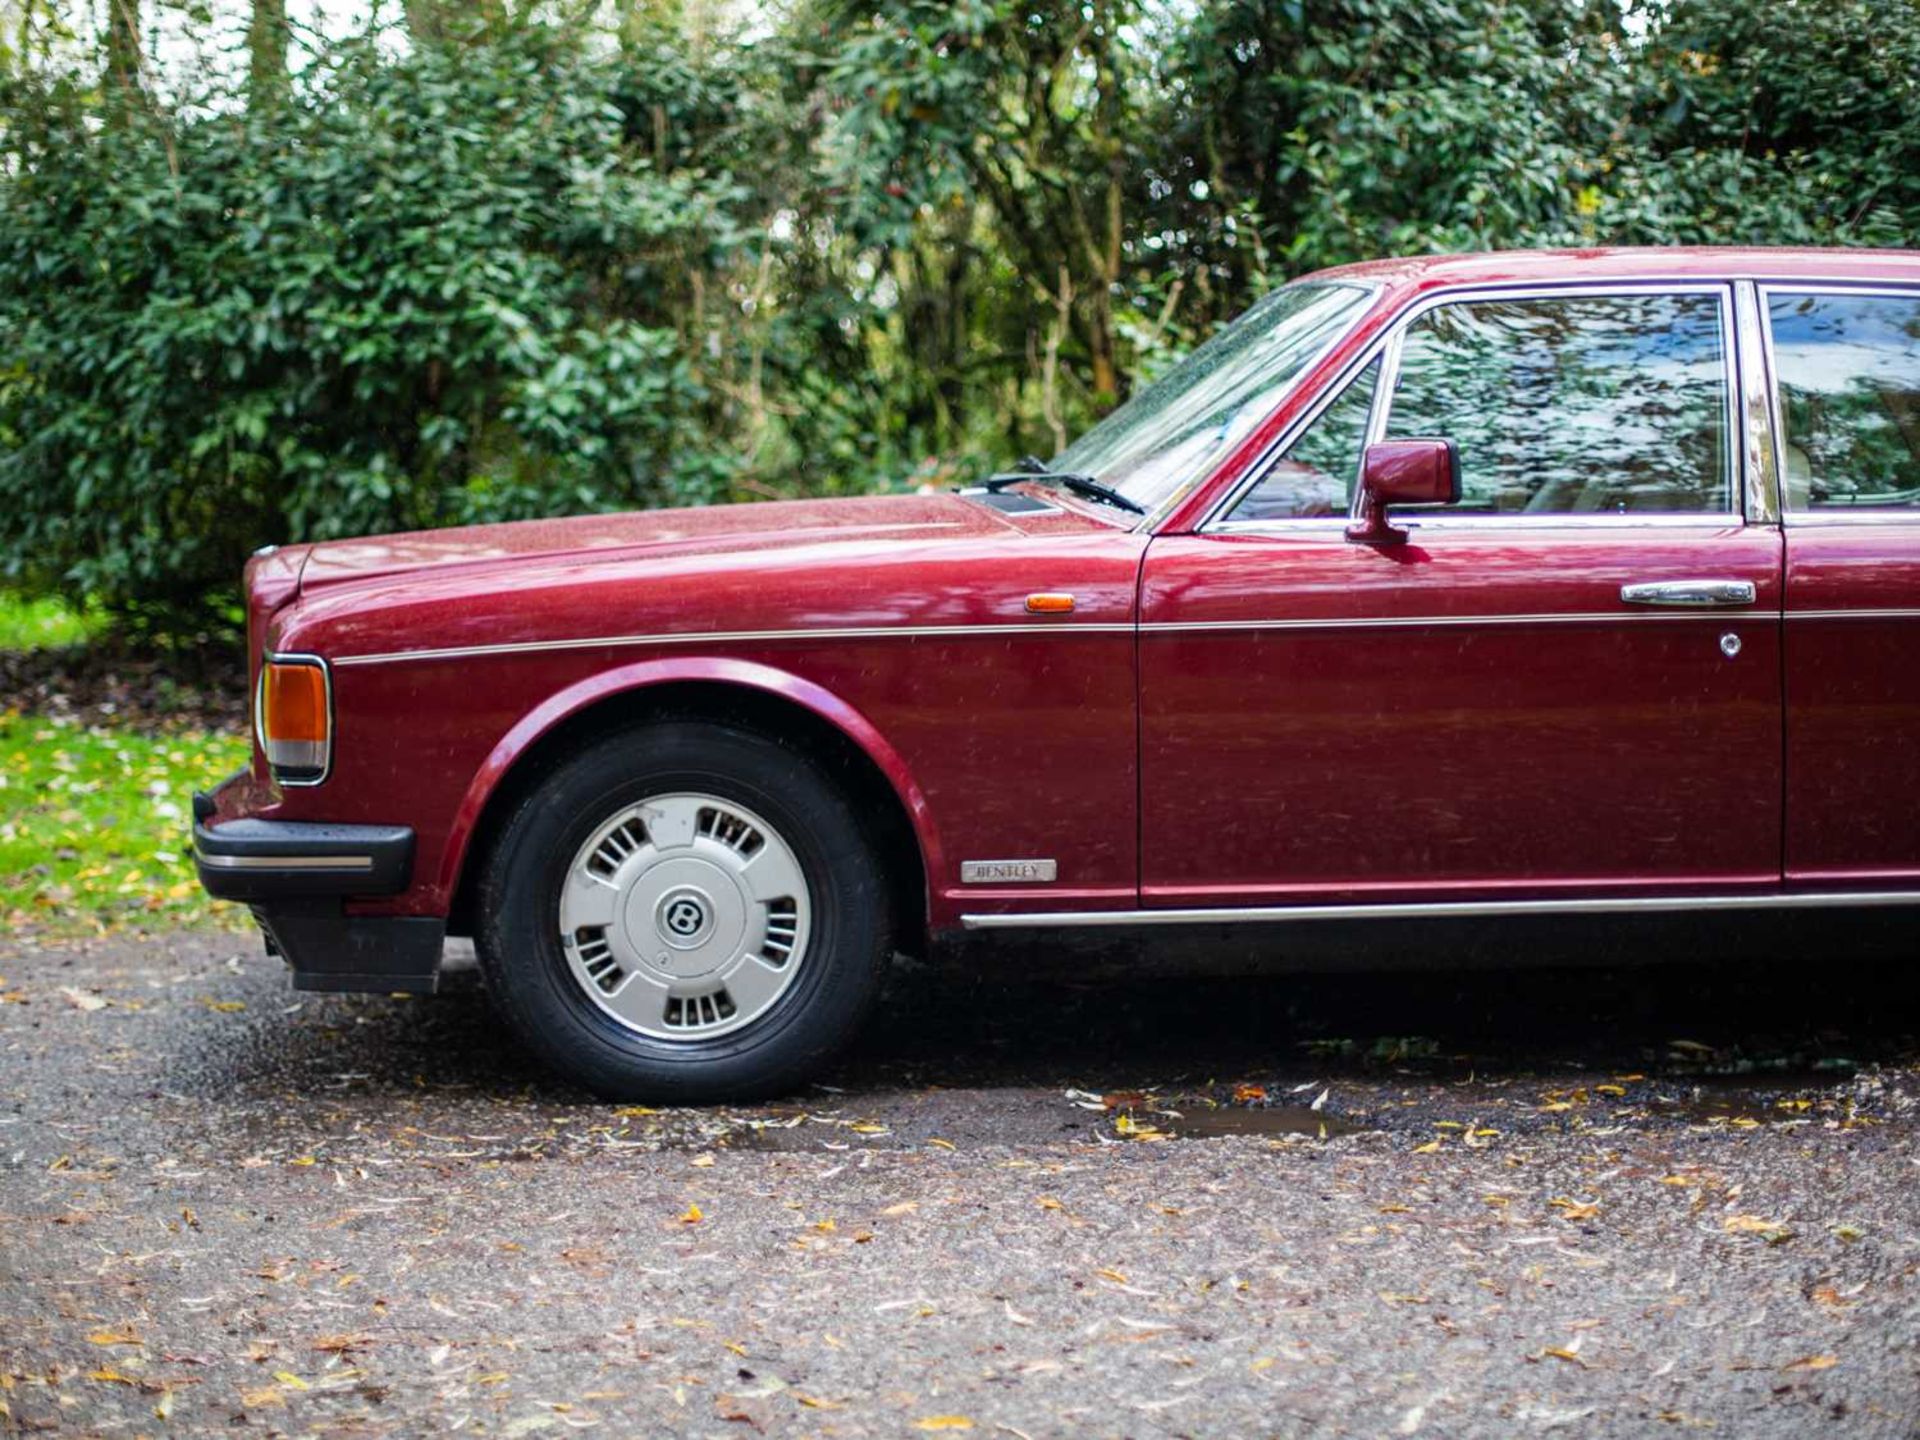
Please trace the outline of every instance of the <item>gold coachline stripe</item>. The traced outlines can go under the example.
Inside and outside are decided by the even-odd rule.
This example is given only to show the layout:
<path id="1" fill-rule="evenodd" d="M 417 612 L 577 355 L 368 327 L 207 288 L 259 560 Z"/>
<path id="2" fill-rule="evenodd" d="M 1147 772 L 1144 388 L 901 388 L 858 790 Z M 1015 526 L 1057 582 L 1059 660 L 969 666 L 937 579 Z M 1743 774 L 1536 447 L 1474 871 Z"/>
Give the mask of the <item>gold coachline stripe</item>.
<path id="1" fill-rule="evenodd" d="M 700 645 L 728 645 L 838 639 L 1003 637 L 1031 635 L 1198 634 L 1218 632 L 1370 629 L 1632 622 L 1776 619 L 1781 613 L 1773 608 L 1703 607 L 1697 609 L 1659 612 L 1619 611 L 1236 620 L 1180 622 L 1038 624 L 1021 622 L 979 625 L 833 627 L 746 631 L 663 632 L 408 650 L 336 657 L 331 663 L 340 667 L 589 649 Z M 1920 618 L 1920 608 L 1788 611 L 1789 619 Z"/>
<path id="2" fill-rule="evenodd" d="M 981 625 L 834 627 L 724 632 L 666 632 L 411 650 L 338 657 L 332 663 L 339 667 L 417 660 L 455 659 L 535 652 L 673 645 L 742 644 L 784 641 L 883 638 L 945 638 L 975 636 L 1134 634 L 1133 623 L 1073 623 L 1017 622 Z"/>
<path id="3" fill-rule="evenodd" d="M 1487 626 L 1533 624 L 1636 622 L 1716 619 L 1724 622 L 1739 618 L 1778 619 L 1777 609 L 1704 606 L 1660 611 L 1622 611 L 1366 617 L 1331 617 L 1296 619 L 1262 619 L 1184 622 L 1146 622 L 1139 627 L 1143 633 L 1193 633 L 1274 630 L 1416 628 L 1454 626 Z"/>
<path id="4" fill-rule="evenodd" d="M 1863 618 L 1878 619 L 1920 619 L 1920 608 L 1851 608 L 1843 609 L 1787 611 L 1787 619 L 1833 620 Z"/>

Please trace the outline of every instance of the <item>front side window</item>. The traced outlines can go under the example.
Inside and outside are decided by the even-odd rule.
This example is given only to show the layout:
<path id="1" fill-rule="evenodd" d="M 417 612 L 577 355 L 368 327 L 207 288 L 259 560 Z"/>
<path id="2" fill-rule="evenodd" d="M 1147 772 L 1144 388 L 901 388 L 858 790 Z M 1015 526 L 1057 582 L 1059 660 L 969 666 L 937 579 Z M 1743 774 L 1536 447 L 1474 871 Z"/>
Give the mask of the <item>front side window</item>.
<path id="1" fill-rule="evenodd" d="M 1597 515 L 1732 511 L 1729 378 L 1720 295 L 1641 293 L 1463 301 L 1439 305 L 1407 328 L 1385 432 L 1389 438 L 1438 437 L 1456 441 L 1461 461 L 1462 499 L 1447 512 L 1499 515 Z"/>
<path id="2" fill-rule="evenodd" d="M 1920 507 L 1920 296 L 1768 293 L 1768 305 L 1783 436 L 1782 467 L 1786 507 L 1792 511 Z"/>
<path id="3" fill-rule="evenodd" d="M 1377 358 L 1335 398 L 1289 446 L 1227 517 L 1233 522 L 1247 522 L 1347 516 L 1361 467 L 1371 409 L 1381 364 Z"/>

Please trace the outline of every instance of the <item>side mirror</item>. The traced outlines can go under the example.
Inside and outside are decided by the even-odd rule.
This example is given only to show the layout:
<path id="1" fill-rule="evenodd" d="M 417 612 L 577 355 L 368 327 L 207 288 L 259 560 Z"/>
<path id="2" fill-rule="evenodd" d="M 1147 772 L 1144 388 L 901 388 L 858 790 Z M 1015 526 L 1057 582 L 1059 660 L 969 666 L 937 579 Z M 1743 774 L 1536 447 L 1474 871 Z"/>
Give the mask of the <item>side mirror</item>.
<path id="1" fill-rule="evenodd" d="M 1379 442 L 1365 447 L 1358 514 L 1344 532 L 1351 542 L 1381 545 L 1405 543 L 1408 533 L 1388 523 L 1388 504 L 1452 504 L 1460 499 L 1460 471 L 1457 445 L 1451 440 L 1422 438 Z"/>

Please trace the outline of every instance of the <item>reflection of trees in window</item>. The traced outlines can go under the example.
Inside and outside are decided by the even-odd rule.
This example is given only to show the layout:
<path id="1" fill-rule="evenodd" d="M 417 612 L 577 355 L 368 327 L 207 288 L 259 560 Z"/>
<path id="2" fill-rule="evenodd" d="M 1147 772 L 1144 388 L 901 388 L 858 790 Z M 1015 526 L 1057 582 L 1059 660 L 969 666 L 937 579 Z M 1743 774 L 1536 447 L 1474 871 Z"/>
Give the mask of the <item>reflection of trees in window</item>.
<path id="1" fill-rule="evenodd" d="M 1462 467 L 1462 510 L 1486 513 L 1603 513 L 1653 511 L 1716 511 L 1730 508 L 1725 364 L 1719 300 L 1709 295 L 1622 295 L 1460 303 L 1438 307 L 1408 329 L 1389 420 L 1390 436 L 1444 436 L 1458 443 Z"/>
<path id="2" fill-rule="evenodd" d="M 1825 295 L 1774 295 L 1768 301 L 1784 433 L 1783 457 L 1788 504 L 1792 507 L 1920 506 L 1920 297 Z"/>

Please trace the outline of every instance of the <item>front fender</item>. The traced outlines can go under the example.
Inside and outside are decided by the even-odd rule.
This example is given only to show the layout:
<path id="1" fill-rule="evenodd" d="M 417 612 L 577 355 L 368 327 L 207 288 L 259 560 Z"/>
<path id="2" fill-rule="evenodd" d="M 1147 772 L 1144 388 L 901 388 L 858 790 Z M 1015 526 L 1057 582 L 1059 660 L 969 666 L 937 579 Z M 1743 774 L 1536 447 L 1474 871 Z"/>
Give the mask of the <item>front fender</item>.
<path id="1" fill-rule="evenodd" d="M 636 662 L 601 671 L 550 696 L 523 717 L 500 739 L 473 777 L 453 818 L 437 882 L 442 895 L 455 895 L 471 843 L 489 803 L 515 765 L 555 729 L 570 718 L 607 699 L 671 683 L 702 682 L 770 694 L 808 710 L 847 737 L 875 764 L 897 795 L 913 827 L 929 878 L 944 873 L 939 837 L 925 797 L 898 753 L 864 714 L 823 687 L 772 666 L 718 657 L 677 656 Z"/>

